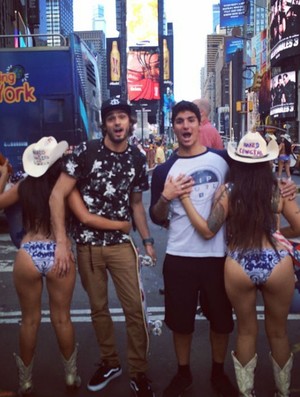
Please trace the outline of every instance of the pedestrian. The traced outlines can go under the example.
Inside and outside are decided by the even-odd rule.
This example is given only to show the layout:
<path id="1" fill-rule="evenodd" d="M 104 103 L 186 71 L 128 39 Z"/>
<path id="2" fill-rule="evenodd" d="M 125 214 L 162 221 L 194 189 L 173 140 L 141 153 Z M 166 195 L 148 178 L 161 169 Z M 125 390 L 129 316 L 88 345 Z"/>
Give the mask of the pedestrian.
<path id="1" fill-rule="evenodd" d="M 166 160 L 170 158 L 173 153 L 173 145 L 172 143 L 168 143 L 167 147 L 166 156 Z"/>
<path id="2" fill-rule="evenodd" d="M 65 211 L 64 200 L 76 185 L 90 213 L 102 215 L 112 220 L 130 221 L 131 216 L 142 239 L 147 254 L 156 262 L 154 240 L 150 235 L 141 193 L 149 188 L 146 170 L 146 158 L 137 147 L 128 144 L 128 138 L 132 134 L 134 122 L 129 104 L 121 99 L 114 97 L 103 103 L 101 110 L 103 138 L 81 144 L 67 157 L 63 171 L 52 192 L 50 199 L 51 215 L 58 244 L 55 254 L 55 263 L 62 271 L 68 268 L 71 259 L 63 220 Z M 119 231 L 110 231 L 91 228 L 75 220 L 72 234 L 76 242 L 78 266 L 82 284 L 90 299 L 92 321 L 100 350 L 101 360 L 99 367 L 86 386 L 91 391 L 100 391 L 112 380 L 121 375 L 122 371 L 116 345 L 113 324 L 108 305 L 108 272 L 112 279 L 125 315 L 128 344 L 128 366 L 130 378 L 130 385 L 137 397 L 154 397 L 149 380 L 146 374 L 147 369 L 148 335 L 141 298 L 136 256 L 129 234 Z"/>
<path id="3" fill-rule="evenodd" d="M 199 135 L 200 143 L 204 146 L 217 149 L 224 149 L 224 145 L 221 136 L 219 132 L 212 124 L 209 119 L 209 116 L 211 112 L 211 106 L 208 100 L 204 98 L 200 99 L 195 99 L 192 103 L 196 104 L 200 111 L 201 119 L 200 130 Z"/>
<path id="4" fill-rule="evenodd" d="M 19 248 L 24 232 L 22 225 L 22 212 L 19 202 L 4 209 L 4 214 L 6 218 L 8 226 L 8 230 L 12 241 L 17 248 Z M 8 159 L 6 159 L 0 152 L 0 194 L 6 191 L 11 189 L 19 180 L 23 179 L 24 175 L 23 172 L 19 171 L 16 173 L 13 172 L 13 169 Z"/>
<path id="5" fill-rule="evenodd" d="M 275 140 L 276 142 L 277 138 L 276 140 L 276 135 L 271 133 L 266 133 L 264 136 L 264 138 L 268 144 L 271 140 Z M 274 161 L 270 161 L 271 166 L 273 173 L 276 173 L 276 165 Z"/>
<path id="6" fill-rule="evenodd" d="M 289 135 L 288 134 L 284 134 L 280 136 L 279 150 L 278 163 L 278 179 L 281 179 L 283 170 L 284 168 L 288 180 L 291 180 L 290 163 L 290 156 L 292 152 L 291 145 L 291 139 Z"/>
<path id="7" fill-rule="evenodd" d="M 55 242 L 50 219 L 49 197 L 52 189 L 61 171 L 61 158 L 68 146 L 66 141 L 57 142 L 53 137 L 45 137 L 27 147 L 23 155 L 23 167 L 28 176 L 1 196 L 1 207 L 14 203 L 19 200 L 22 207 L 23 223 L 25 234 L 21 242 L 21 246 L 16 255 L 13 270 L 13 279 L 20 303 L 22 315 L 19 336 L 20 355 L 15 354 L 19 377 L 19 393 L 24 394 L 32 393 L 33 388 L 32 371 L 39 327 L 41 320 L 41 304 L 44 278 L 46 283 L 49 297 L 50 316 L 60 350 L 65 372 L 65 384 L 71 388 L 78 388 L 81 383 L 77 370 L 77 348 L 74 330 L 70 315 L 70 306 L 75 283 L 76 270 L 74 261 L 72 260 L 68 273 L 60 274 L 58 269 L 54 265 Z"/>
<path id="8" fill-rule="evenodd" d="M 165 153 L 164 148 L 161 141 L 159 139 L 156 143 L 155 159 L 155 163 L 156 165 L 164 163 L 166 161 L 165 157 Z"/>
<path id="9" fill-rule="evenodd" d="M 0 193 L 1 193 L 5 190 L 6 186 L 7 183 L 10 177 L 12 170 L 8 160 L 0 153 Z"/>
<path id="10" fill-rule="evenodd" d="M 290 225 L 282 229 L 283 234 L 290 238 L 300 236 L 300 211 L 296 201 L 281 197 L 278 183 L 269 163 L 278 156 L 279 149 L 276 140 L 270 140 L 268 145 L 259 133 L 248 132 L 240 141 L 236 150 L 229 141 L 228 154 L 234 160 L 231 166 L 229 180 L 218 189 L 211 212 L 206 219 L 195 209 L 188 194 L 179 197 L 194 227 L 206 239 L 213 238 L 227 218 L 228 238 L 228 250 L 225 265 L 225 287 L 237 318 L 237 336 L 236 347 L 232 355 L 240 396 L 250 397 L 255 396 L 254 385 L 254 377 L 257 360 L 256 345 L 258 333 L 258 325 L 256 307 L 257 291 L 262 293 L 265 310 L 265 328 L 271 351 L 270 356 L 277 390 L 275 396 L 290 397 L 290 387 L 293 358 L 289 344 L 287 329 L 287 319 L 295 287 L 295 280 L 292 259 L 282 242 L 274 237 L 274 233 L 280 226 L 280 213 L 286 218 Z"/>
<path id="11" fill-rule="evenodd" d="M 155 169 L 152 176 L 150 215 L 154 223 L 168 227 L 168 238 L 163 268 L 163 273 L 165 292 L 165 323 L 172 330 L 175 351 L 178 363 L 178 371 L 164 391 L 163 397 L 179 397 L 186 390 L 192 386 L 192 372 L 190 366 L 191 346 L 197 307 L 200 303 L 204 315 L 209 319 L 212 356 L 211 383 L 215 390 L 223 397 L 234 397 L 239 395 L 224 371 L 224 365 L 229 337 L 233 329 L 232 308 L 225 292 L 224 280 L 225 242 L 224 228 L 223 227 L 213 239 L 206 241 L 195 231 L 179 199 L 181 195 L 193 189 L 193 197 L 200 213 L 208 214 L 211 206 L 213 194 L 217 187 L 224 182 L 228 167 L 224 154 L 203 146 L 199 140 L 199 131 L 201 119 L 200 112 L 196 104 L 188 101 L 181 101 L 172 108 L 172 124 L 179 146 L 170 159 Z"/>

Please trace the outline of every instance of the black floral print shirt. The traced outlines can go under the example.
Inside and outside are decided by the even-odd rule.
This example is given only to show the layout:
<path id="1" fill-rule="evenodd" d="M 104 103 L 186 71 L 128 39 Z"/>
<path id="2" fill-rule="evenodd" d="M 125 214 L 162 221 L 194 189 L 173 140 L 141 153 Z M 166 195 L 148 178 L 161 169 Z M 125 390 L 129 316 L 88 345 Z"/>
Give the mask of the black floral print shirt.
<path id="1" fill-rule="evenodd" d="M 72 153 L 66 157 L 63 170 L 69 175 L 73 177 L 77 180 L 77 186 L 88 209 L 91 213 L 100 215 L 113 220 L 130 220 L 131 216 L 131 212 L 129 200 L 131 192 L 141 192 L 149 189 L 148 178 L 146 171 L 146 158 L 139 150 L 136 146 L 128 145 L 127 149 L 121 153 L 112 152 L 104 144 L 103 140 L 95 140 L 84 142 L 77 146 Z M 71 232 L 76 242 L 82 244 L 88 244 L 105 246 L 117 244 L 125 242 L 129 240 L 129 236 L 119 231 L 110 231 L 91 228 L 84 225 L 74 218 L 72 223 Z"/>

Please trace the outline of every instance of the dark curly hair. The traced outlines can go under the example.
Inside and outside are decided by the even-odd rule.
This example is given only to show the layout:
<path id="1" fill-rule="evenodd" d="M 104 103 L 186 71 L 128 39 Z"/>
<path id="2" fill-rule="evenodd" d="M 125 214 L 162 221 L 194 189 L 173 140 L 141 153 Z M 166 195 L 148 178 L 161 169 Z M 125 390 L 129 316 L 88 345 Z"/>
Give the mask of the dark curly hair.
<path id="1" fill-rule="evenodd" d="M 172 124 L 174 124 L 175 119 L 178 114 L 179 113 L 185 111 L 190 111 L 194 113 L 200 124 L 201 120 L 201 116 L 200 111 L 197 105 L 192 102 L 183 100 L 179 102 L 172 108 Z"/>

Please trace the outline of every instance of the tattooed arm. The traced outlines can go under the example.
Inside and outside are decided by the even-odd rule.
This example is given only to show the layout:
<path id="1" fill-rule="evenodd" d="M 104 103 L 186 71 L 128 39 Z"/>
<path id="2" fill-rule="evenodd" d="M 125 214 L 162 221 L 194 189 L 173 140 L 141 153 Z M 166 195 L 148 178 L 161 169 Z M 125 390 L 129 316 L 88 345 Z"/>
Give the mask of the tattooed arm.
<path id="1" fill-rule="evenodd" d="M 289 224 L 289 225 L 284 227 L 280 229 L 281 233 L 287 238 L 292 238 L 299 237 L 300 235 L 300 210 L 298 205 L 296 199 L 292 200 L 288 198 L 284 198 L 283 200 L 283 204 L 282 213 L 283 215 L 286 219 Z"/>
<path id="2" fill-rule="evenodd" d="M 210 214 L 206 221 L 197 211 L 193 205 L 189 196 L 190 195 L 182 195 L 180 199 L 191 222 L 194 227 L 203 238 L 208 239 L 212 238 L 219 230 L 225 221 L 228 213 L 228 189 L 224 184 L 216 191 Z"/>

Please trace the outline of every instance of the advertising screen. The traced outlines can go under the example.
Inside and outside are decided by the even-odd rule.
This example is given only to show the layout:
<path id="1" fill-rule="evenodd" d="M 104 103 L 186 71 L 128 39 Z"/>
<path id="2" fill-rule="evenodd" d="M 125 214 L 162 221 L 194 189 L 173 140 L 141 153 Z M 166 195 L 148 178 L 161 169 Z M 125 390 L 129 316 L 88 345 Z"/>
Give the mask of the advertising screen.
<path id="1" fill-rule="evenodd" d="M 245 9 L 245 5 L 244 1 L 236 0 L 220 0 L 220 28 L 230 27 L 243 26 L 244 22 Z M 251 23 L 250 22 L 250 13 L 248 13 L 247 24 Z"/>
<path id="2" fill-rule="evenodd" d="M 28 0 L 27 3 L 27 16 L 28 22 L 30 26 L 34 25 L 39 25 L 40 21 L 39 6 L 39 1 L 37 0 Z"/>
<path id="3" fill-rule="evenodd" d="M 228 64 L 231 60 L 234 53 L 239 49 L 243 49 L 244 44 L 244 40 L 242 38 L 238 38 L 229 36 L 225 38 L 225 51 L 226 55 L 225 59 Z"/>
<path id="4" fill-rule="evenodd" d="M 152 50 L 148 49 L 130 49 L 127 55 L 127 77 L 128 97 L 130 101 L 137 101 L 142 99 L 147 100 L 156 100 L 160 99 L 159 79 L 160 73 L 160 55 L 157 48 Z"/>
<path id="5" fill-rule="evenodd" d="M 274 66 L 280 60 L 300 53 L 300 45 L 299 41 L 300 35 L 300 0 L 293 0 L 289 1 L 283 0 L 271 0 L 271 10 L 270 33 L 270 46 L 271 50 L 270 54 L 271 66 Z"/>
<path id="6" fill-rule="evenodd" d="M 295 110 L 296 88 L 296 71 L 291 71 L 289 72 L 283 72 L 271 78 L 270 87 L 270 96 L 271 100 L 270 111 L 270 115 L 274 117 L 283 118 L 292 116 L 295 117 Z"/>
<path id="7" fill-rule="evenodd" d="M 126 18 L 127 32 L 127 43 L 128 47 L 158 47 L 158 0 L 146 0 L 142 1 L 138 0 L 127 0 L 127 8 L 126 6 L 127 14 Z"/>
<path id="8" fill-rule="evenodd" d="M 251 65 L 255 65 L 256 71 L 259 73 L 264 72 L 266 69 L 267 51 L 267 46 L 266 29 L 265 29 L 256 35 L 251 38 Z"/>
<path id="9" fill-rule="evenodd" d="M 173 50 L 173 36 L 163 36 L 163 49 L 162 53 L 163 57 L 163 77 L 164 85 L 173 85 L 174 80 L 173 71 L 173 55 L 174 57 Z"/>
<path id="10" fill-rule="evenodd" d="M 106 41 L 107 64 L 107 66 L 108 74 L 107 72 L 108 81 L 108 85 L 111 86 L 118 86 L 120 85 L 121 73 L 121 62 L 120 43 L 120 39 L 118 38 L 107 38 Z"/>

